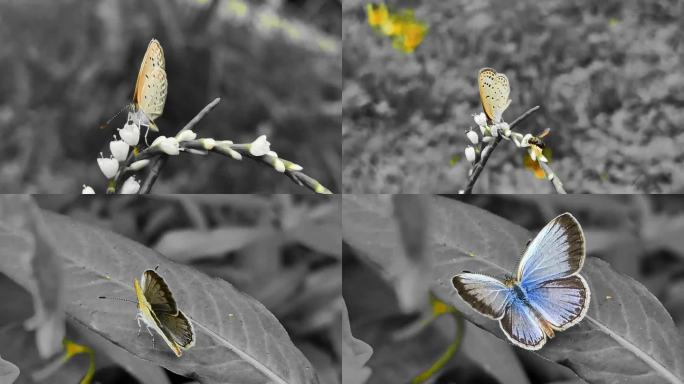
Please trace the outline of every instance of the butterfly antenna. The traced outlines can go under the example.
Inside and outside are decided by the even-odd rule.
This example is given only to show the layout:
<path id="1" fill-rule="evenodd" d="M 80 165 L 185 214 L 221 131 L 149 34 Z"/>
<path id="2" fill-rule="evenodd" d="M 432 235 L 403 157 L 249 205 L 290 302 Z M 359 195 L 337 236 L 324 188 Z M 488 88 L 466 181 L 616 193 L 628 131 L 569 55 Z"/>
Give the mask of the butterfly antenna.
<path id="1" fill-rule="evenodd" d="M 106 299 L 123 301 L 138 304 L 138 302 L 136 301 L 131 300 L 127 299 L 112 297 L 100 296 L 97 298 L 102 299 Z"/>
<path id="2" fill-rule="evenodd" d="M 129 107 L 128 106 L 124 106 L 123 108 L 108 120 L 104 123 L 100 125 L 100 129 L 103 129 L 107 127 L 111 122 L 113 120 L 117 117 L 125 110 Z"/>

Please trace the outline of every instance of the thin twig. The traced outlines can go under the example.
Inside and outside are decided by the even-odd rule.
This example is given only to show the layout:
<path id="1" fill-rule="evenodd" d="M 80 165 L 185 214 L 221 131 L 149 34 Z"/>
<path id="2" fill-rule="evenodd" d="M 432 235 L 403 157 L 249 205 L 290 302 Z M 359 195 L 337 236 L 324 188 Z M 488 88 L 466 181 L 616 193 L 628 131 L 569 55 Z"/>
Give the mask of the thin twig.
<path id="1" fill-rule="evenodd" d="M 558 177 L 547 163 L 543 162 L 537 162 L 539 164 L 546 174 L 547 179 L 551 182 L 554 188 L 558 194 L 566 194 L 566 191 L 564 190 L 562 181 Z"/>
<path id="2" fill-rule="evenodd" d="M 149 193 L 152 187 L 158 178 L 161 170 L 165 164 L 168 158 L 168 155 L 162 153 L 154 160 L 152 165 L 150 165 L 150 169 L 137 194 L 145 194 Z M 206 106 L 189 122 L 179 131 L 179 133 L 183 131 L 192 129 L 196 125 L 220 102 L 221 98 L 216 98 Z M 139 160 L 148 154 L 143 155 L 144 152 L 137 156 L 135 160 Z"/>
<path id="3" fill-rule="evenodd" d="M 502 135 L 498 135 L 494 140 L 490 141 L 481 153 L 480 160 L 475 165 L 469 178 L 467 186 L 464 190 L 464 194 L 471 194 L 475 183 L 480 175 L 492 153 L 502 139 Z M 535 106 L 526 111 L 512 122 L 508 125 L 512 129 L 533 113 L 540 109 L 540 106 Z"/>
<path id="4" fill-rule="evenodd" d="M 281 158 L 277 158 L 285 164 L 285 169 L 282 173 L 289 177 L 292 181 L 299 185 L 309 189 L 314 192 L 322 194 L 329 194 L 333 193 L 319 182 L 319 181 L 299 170 L 295 169 L 294 165 L 291 161 Z M 270 168 L 274 170 L 273 158 L 267 155 L 259 156 L 253 156 L 243 144 L 236 144 L 234 145 L 225 147 L 222 145 L 217 145 L 210 150 L 211 152 L 223 155 L 227 157 L 233 158 L 228 148 L 232 151 L 237 152 L 243 157 L 246 157 Z M 200 140 L 192 140 L 180 143 L 181 148 L 199 150 L 206 150 Z"/>

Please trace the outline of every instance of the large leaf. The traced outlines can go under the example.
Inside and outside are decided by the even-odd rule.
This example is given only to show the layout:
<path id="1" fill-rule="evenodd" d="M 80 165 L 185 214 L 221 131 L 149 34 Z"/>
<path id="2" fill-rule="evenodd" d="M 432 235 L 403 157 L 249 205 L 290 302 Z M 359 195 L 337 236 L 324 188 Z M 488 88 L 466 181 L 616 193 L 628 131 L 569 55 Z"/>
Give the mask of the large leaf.
<path id="1" fill-rule="evenodd" d="M 588 315 L 579 325 L 559 334 L 537 353 L 546 358 L 567 366 L 584 379 L 591 382 L 656 383 L 663 382 L 684 383 L 684 344 L 670 316 L 658 300 L 642 285 L 629 277 L 615 272 L 604 260 L 588 257 L 582 272 L 587 279 L 593 295 Z M 534 234 L 501 218 L 475 207 L 437 196 L 432 202 L 434 215 L 431 250 L 435 258 L 434 276 L 435 280 L 434 291 L 443 299 L 453 303 L 470 321 L 503 339 L 498 323 L 478 314 L 457 295 L 451 284 L 452 276 L 465 270 L 500 276 L 515 270 L 519 255 L 527 242 Z M 381 198 L 362 196 L 348 197 L 343 200 L 343 230 L 346 241 L 366 252 L 392 253 L 394 247 L 375 235 L 372 242 L 364 233 L 362 227 L 369 225 L 365 232 L 370 236 L 389 225 L 392 219 L 391 207 Z M 347 230 L 345 222 L 355 222 L 352 232 Z"/>
<path id="2" fill-rule="evenodd" d="M 19 375 L 20 372 L 18 367 L 7 361 L 3 360 L 0 356 L 0 382 L 3 383 L 10 384 L 14 382 Z"/>
<path id="3" fill-rule="evenodd" d="M 316 375 L 308 361 L 294 345 L 277 319 L 260 303 L 235 289 L 226 281 L 211 278 L 189 267 L 172 262 L 150 249 L 113 233 L 78 223 L 66 217 L 46 212 L 44 216 L 46 225 L 54 240 L 54 245 L 64 260 L 63 272 L 66 285 L 66 312 L 73 319 L 140 358 L 153 362 L 179 374 L 196 378 L 205 383 L 237 382 L 246 384 L 257 383 L 318 383 Z M 196 345 L 177 359 L 157 336 L 155 349 L 145 331 L 139 338 L 136 320 L 136 305 L 129 303 L 98 299 L 99 295 L 135 299 L 132 281 L 146 269 L 156 266 L 171 288 L 179 306 L 193 322 L 196 334 Z M 0 256 L 0 264 L 11 264 L 12 241 L 5 241 Z M 14 279 L 20 284 L 29 283 L 29 273 L 13 267 Z M 14 241 L 17 248 L 23 245 L 20 240 Z M 5 240 L 11 240 L 11 235 L 6 233 Z"/>

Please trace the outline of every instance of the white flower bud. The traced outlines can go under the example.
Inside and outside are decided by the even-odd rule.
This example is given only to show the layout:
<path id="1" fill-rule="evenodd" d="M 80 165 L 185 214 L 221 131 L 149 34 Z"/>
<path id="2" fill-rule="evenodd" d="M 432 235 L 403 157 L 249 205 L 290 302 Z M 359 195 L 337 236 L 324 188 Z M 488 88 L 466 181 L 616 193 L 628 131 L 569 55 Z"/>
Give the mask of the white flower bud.
<path id="1" fill-rule="evenodd" d="M 474 116 L 474 120 L 477 125 L 481 127 L 483 127 L 487 125 L 487 120 L 486 116 L 484 112 L 482 112 Z"/>
<path id="2" fill-rule="evenodd" d="M 477 133 L 474 131 L 468 131 L 466 134 L 467 137 L 473 145 L 477 145 L 479 141 L 479 137 Z"/>
<path id="3" fill-rule="evenodd" d="M 201 143 L 204 149 L 208 151 L 213 149 L 216 146 L 217 142 L 212 138 L 202 138 L 204 139 L 200 139 L 200 143 Z"/>
<path id="4" fill-rule="evenodd" d="M 276 158 L 274 160 L 274 167 L 276 170 L 277 171 L 281 173 L 285 172 L 286 167 L 285 166 L 284 162 L 280 159 Z"/>
<path id="5" fill-rule="evenodd" d="M 497 125 L 499 125 L 499 129 L 502 135 L 507 138 L 510 136 L 511 132 L 511 130 L 509 124 L 505 122 L 502 122 Z"/>
<path id="6" fill-rule="evenodd" d="M 274 158 L 278 158 L 278 156 L 276 152 L 274 151 L 270 151 L 266 154 Z"/>
<path id="7" fill-rule="evenodd" d="M 140 189 L 140 185 L 138 181 L 136 180 L 134 176 L 131 176 L 124 182 L 121 188 L 120 193 L 123 194 L 136 194 L 139 190 Z"/>
<path id="8" fill-rule="evenodd" d="M 107 179 L 110 179 L 114 177 L 118 171 L 119 163 L 117 160 L 111 157 L 109 158 L 101 158 L 96 159 L 99 167 Z"/>
<path id="9" fill-rule="evenodd" d="M 89 186 L 85 185 L 83 185 L 82 194 L 95 194 L 95 192 L 93 188 Z"/>
<path id="10" fill-rule="evenodd" d="M 266 135 L 261 135 L 250 144 L 248 145 L 250 154 L 254 156 L 262 156 L 266 154 L 270 151 L 270 142 L 267 141 Z"/>
<path id="11" fill-rule="evenodd" d="M 465 150 L 465 155 L 467 160 L 472 163 L 473 162 L 475 161 L 476 157 L 475 149 L 471 146 L 467 146 Z"/>
<path id="12" fill-rule="evenodd" d="M 289 162 L 286 164 L 287 170 L 292 171 L 302 171 L 303 169 L 303 167 L 295 163 Z"/>
<path id="13" fill-rule="evenodd" d="M 129 145 L 125 141 L 121 140 L 116 140 L 109 143 L 110 150 L 112 154 L 117 161 L 122 162 L 126 161 L 128 155 L 129 149 Z"/>
<path id="14" fill-rule="evenodd" d="M 197 136 L 198 135 L 191 130 L 185 130 L 180 132 L 176 135 L 177 142 L 181 142 L 186 141 L 195 140 Z"/>
<path id="15" fill-rule="evenodd" d="M 144 160 L 140 160 L 133 163 L 129 166 L 129 169 L 133 171 L 138 171 L 144 168 L 149 164 L 150 160 L 148 159 L 142 159 Z"/>
<path id="16" fill-rule="evenodd" d="M 119 134 L 122 140 L 130 146 L 135 146 L 138 144 L 140 137 L 140 127 L 131 120 L 129 120 L 122 129 L 118 129 Z"/>
<path id="17" fill-rule="evenodd" d="M 178 139 L 177 141 L 176 138 L 172 137 L 159 136 L 153 142 L 150 147 L 159 146 L 160 150 L 168 155 L 178 155 L 180 151 Z"/>

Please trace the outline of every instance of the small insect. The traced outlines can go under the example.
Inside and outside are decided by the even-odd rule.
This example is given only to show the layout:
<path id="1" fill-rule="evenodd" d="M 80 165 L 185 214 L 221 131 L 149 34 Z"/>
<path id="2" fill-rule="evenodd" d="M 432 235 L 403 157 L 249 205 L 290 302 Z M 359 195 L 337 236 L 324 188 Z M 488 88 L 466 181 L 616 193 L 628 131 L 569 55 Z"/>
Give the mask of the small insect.
<path id="1" fill-rule="evenodd" d="M 520 347 L 531 350 L 541 349 L 549 338 L 554 337 L 554 331 L 563 331 L 580 322 L 588 311 L 591 293 L 587 283 L 579 274 L 585 259 L 585 244 L 584 235 L 578 222 L 570 213 L 564 213 L 547 224 L 528 245 L 519 263 L 516 277 L 508 276 L 503 281 L 486 275 L 467 272 L 461 273 L 453 277 L 452 282 L 460 297 L 479 313 L 498 321 L 503 332 L 512 343 Z"/>
<path id="2" fill-rule="evenodd" d="M 137 301 L 115 298 L 110 299 L 135 302 L 139 310 L 136 317 L 139 329 L 138 334 L 140 334 L 141 320 L 146 326 L 149 333 L 153 336 L 149 329 L 154 329 L 162 338 L 178 358 L 182 355 L 182 351 L 191 348 L 195 343 L 195 335 L 193 325 L 183 312 L 179 310 L 171 292 L 163 278 L 153 270 L 149 269 L 143 272 L 140 282 L 134 278 L 134 288 L 136 293 Z M 109 297 L 101 296 L 99 298 L 106 299 Z"/>
<path id="3" fill-rule="evenodd" d="M 503 112 L 507 109 L 511 102 L 509 98 L 510 91 L 510 87 L 508 79 L 504 74 L 498 73 L 494 70 L 490 68 L 482 68 L 479 73 L 478 79 L 480 98 L 483 109 L 488 119 L 492 123 L 497 123 L 501 122 Z"/>
<path id="4" fill-rule="evenodd" d="M 152 39 L 149 44 L 140 67 L 133 95 L 132 104 L 132 109 L 134 115 L 142 125 L 147 125 L 152 131 L 159 132 L 158 128 L 154 122 L 158 117 L 162 115 L 168 91 L 168 85 L 167 76 L 165 70 L 165 60 L 163 50 L 160 44 L 156 39 Z"/>

